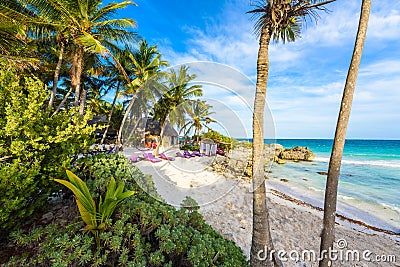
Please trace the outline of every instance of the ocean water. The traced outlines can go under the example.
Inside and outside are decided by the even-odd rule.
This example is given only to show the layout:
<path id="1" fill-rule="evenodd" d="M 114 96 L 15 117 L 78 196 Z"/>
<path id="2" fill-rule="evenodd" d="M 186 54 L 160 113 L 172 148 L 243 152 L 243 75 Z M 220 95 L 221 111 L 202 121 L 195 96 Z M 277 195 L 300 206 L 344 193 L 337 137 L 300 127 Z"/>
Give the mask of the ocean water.
<path id="1" fill-rule="evenodd" d="M 373 225 L 400 233 L 400 140 L 346 140 L 341 169 L 338 193 L 338 212 L 353 219 L 358 219 Z M 317 157 L 311 162 L 288 162 L 284 164 L 272 164 L 271 173 L 267 174 L 274 186 L 312 204 L 323 207 L 323 200 L 326 181 L 326 175 L 321 175 L 316 172 L 327 172 L 333 140 L 317 139 L 280 139 L 273 141 L 286 147 L 301 146 L 309 147 Z M 286 178 L 289 182 L 281 182 L 282 178 Z M 264 143 L 271 143 L 267 139 Z"/>

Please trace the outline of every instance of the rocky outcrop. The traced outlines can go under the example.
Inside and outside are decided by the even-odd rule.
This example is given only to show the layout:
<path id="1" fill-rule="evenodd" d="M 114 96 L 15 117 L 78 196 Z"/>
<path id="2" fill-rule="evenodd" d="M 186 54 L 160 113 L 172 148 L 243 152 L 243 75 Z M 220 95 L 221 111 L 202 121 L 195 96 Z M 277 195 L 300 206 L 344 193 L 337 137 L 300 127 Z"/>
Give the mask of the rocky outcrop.
<path id="1" fill-rule="evenodd" d="M 275 157 L 274 161 L 282 164 L 282 160 L 306 161 L 312 161 L 315 157 L 314 153 L 309 149 L 310 148 L 297 146 L 292 148 L 287 149 L 280 145 L 276 144 L 275 147 Z"/>
<path id="2" fill-rule="evenodd" d="M 221 156 L 217 155 L 212 163 L 209 167 L 209 169 L 228 178 L 234 179 L 239 176 L 246 179 L 251 179 L 252 175 L 252 151 L 246 147 L 238 147 L 225 156 Z M 264 157 L 265 161 L 264 168 L 265 173 L 271 173 L 271 162 L 273 161 L 279 164 L 285 164 L 286 160 L 303 161 L 312 161 L 315 157 L 312 151 L 306 147 L 299 147 L 299 146 L 288 149 L 279 144 L 273 144 L 264 146 Z M 264 178 L 268 179 L 267 176 Z"/>

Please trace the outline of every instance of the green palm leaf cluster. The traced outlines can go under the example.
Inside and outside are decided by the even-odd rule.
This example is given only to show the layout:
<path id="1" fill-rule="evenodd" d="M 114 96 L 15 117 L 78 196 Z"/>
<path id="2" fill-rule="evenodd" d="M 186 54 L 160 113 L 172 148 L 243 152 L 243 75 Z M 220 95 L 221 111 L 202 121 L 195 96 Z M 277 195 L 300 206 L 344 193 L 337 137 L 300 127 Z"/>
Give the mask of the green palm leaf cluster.
<path id="1" fill-rule="evenodd" d="M 303 24 L 302 22 L 309 18 L 316 20 L 319 16 L 316 10 L 326 10 L 324 6 L 325 5 L 336 0 L 321 1 L 317 0 L 260 0 L 255 5 L 256 8 L 246 13 L 253 14 L 253 19 L 257 20 L 254 28 L 257 36 L 261 36 L 262 30 L 267 28 L 271 37 L 276 42 L 282 41 L 283 43 L 287 42 L 293 42 L 300 37 Z"/>
<path id="2" fill-rule="evenodd" d="M 189 113 L 192 107 L 192 97 L 202 97 L 202 86 L 197 84 L 191 84 L 196 77 L 196 75 L 188 73 L 189 67 L 185 66 L 181 66 L 178 72 L 173 69 L 166 75 L 166 80 L 162 83 L 164 92 L 161 97 L 154 106 L 154 119 L 159 121 L 160 125 L 164 125 L 168 117 L 172 125 L 173 124 L 184 125 L 184 116 Z"/>
<path id="3" fill-rule="evenodd" d="M 209 116 L 216 113 L 209 110 L 213 107 L 205 102 L 207 101 L 196 100 L 192 101 L 190 109 L 188 109 L 188 113 L 189 117 L 186 124 L 181 128 L 181 132 L 183 131 L 186 137 L 194 128 L 194 133 L 198 142 L 200 132 L 204 127 L 210 130 L 209 123 L 216 122 Z"/>
<path id="4" fill-rule="evenodd" d="M 98 247 L 100 246 L 99 241 L 99 234 L 107 228 L 107 220 L 110 219 L 116 208 L 123 200 L 133 195 L 134 191 L 124 191 L 124 183 L 120 183 L 117 188 L 115 178 L 111 177 L 104 200 L 101 196 L 97 208 L 95 202 L 86 184 L 77 176 L 68 170 L 66 171 L 69 181 L 58 179 L 53 180 L 65 186 L 73 192 L 82 220 L 86 225 L 83 230 L 91 231 L 95 236 Z"/>
<path id="5" fill-rule="evenodd" d="M 126 80 L 130 82 L 129 77 L 114 56 L 121 51 L 120 47 L 138 39 L 138 35 L 129 29 L 136 26 L 136 22 L 129 18 L 114 18 L 120 9 L 136 4 L 129 0 L 118 3 L 110 3 L 102 6 L 102 1 L 96 0 L 81 1 L 77 0 L 5 0 L 0 2 L 0 32 L 5 38 L 0 41 L 0 55 L 1 59 L 10 58 L 20 50 L 24 53 L 18 56 L 22 59 L 29 57 L 34 57 L 37 64 L 44 72 L 54 71 L 53 89 L 49 104 L 51 109 L 56 94 L 60 73 L 64 71 L 63 82 L 67 81 L 67 86 L 71 87 L 71 93 L 74 98 L 74 105 L 80 107 L 80 113 L 83 114 L 85 108 L 88 89 L 81 85 L 84 74 L 94 75 L 91 66 L 93 62 L 99 61 L 113 65 L 123 74 Z M 57 57 L 58 61 L 56 68 L 53 63 Z M 14 62 L 19 59 L 14 57 Z M 93 59 L 93 55 L 99 59 Z"/>

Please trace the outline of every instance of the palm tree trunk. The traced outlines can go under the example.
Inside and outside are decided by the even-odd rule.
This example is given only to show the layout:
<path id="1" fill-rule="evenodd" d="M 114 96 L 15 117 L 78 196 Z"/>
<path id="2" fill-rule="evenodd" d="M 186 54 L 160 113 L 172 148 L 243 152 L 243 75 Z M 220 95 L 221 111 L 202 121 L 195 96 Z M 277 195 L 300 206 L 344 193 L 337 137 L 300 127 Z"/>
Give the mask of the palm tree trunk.
<path id="1" fill-rule="evenodd" d="M 362 3 L 358 30 L 352 57 L 342 98 L 340 112 L 338 118 L 333 146 L 329 166 L 325 193 L 323 231 L 321 237 L 320 255 L 324 255 L 323 259 L 320 261 L 319 266 L 324 267 L 331 266 L 332 262 L 328 257 L 327 252 L 333 247 L 334 237 L 335 239 L 334 231 L 336 210 L 337 198 L 337 191 L 340 172 L 341 163 L 345 142 L 347 127 L 350 115 L 355 87 L 365 39 L 369 17 L 371 4 L 371 0 L 363 0 Z"/>
<path id="2" fill-rule="evenodd" d="M 69 96 L 72 92 L 73 89 L 72 86 L 64 97 L 60 104 L 58 106 L 55 111 L 52 115 L 53 116 L 58 113 L 68 98 Z"/>
<path id="3" fill-rule="evenodd" d="M 111 107 L 109 115 L 107 121 L 107 126 L 101 139 L 100 144 L 103 144 L 105 139 L 107 135 L 108 129 L 109 129 L 112 116 L 116 101 L 118 96 L 120 85 L 120 83 L 122 82 L 118 81 L 116 91 Z"/>
<path id="4" fill-rule="evenodd" d="M 58 82 L 59 78 L 59 75 L 63 59 L 63 55 L 65 46 L 64 42 L 61 41 L 60 46 L 60 52 L 54 75 L 52 92 L 51 93 L 49 102 L 48 107 L 50 109 L 52 108 L 54 101 L 57 89 Z"/>
<path id="5" fill-rule="evenodd" d="M 119 129 L 116 144 L 116 150 L 117 150 L 121 149 L 122 145 L 122 131 L 127 119 L 135 101 L 136 97 L 134 95 L 130 102 L 125 113 Z"/>
<path id="6" fill-rule="evenodd" d="M 86 104 L 87 90 L 85 86 L 82 86 L 82 88 L 80 98 L 79 111 L 80 115 L 83 115 L 84 114 L 85 104 Z"/>
<path id="7" fill-rule="evenodd" d="M 156 137 L 157 145 L 155 152 L 154 151 L 155 156 L 158 156 L 160 151 L 160 147 L 163 145 L 162 142 L 164 134 L 165 128 L 165 126 L 163 125 L 161 126 L 159 127 L 161 127 L 160 136 L 158 136 Z"/>
<path id="8" fill-rule="evenodd" d="M 75 93 L 74 106 L 77 107 L 79 106 L 80 90 L 80 86 L 82 69 L 83 53 L 83 49 L 79 47 L 78 47 L 75 52 L 73 56 L 72 64 L 71 69 L 71 82 L 73 89 L 74 87 Z"/>
<path id="9" fill-rule="evenodd" d="M 266 201 L 266 191 L 264 173 L 264 157 L 263 153 L 264 143 L 264 111 L 266 100 L 266 92 L 268 76 L 269 66 L 268 48 L 271 36 L 267 28 L 262 30 L 260 38 L 257 65 L 257 76 L 256 91 L 254 103 L 253 126 L 253 152 L 252 159 L 253 167 L 252 171 L 253 181 L 253 222 L 252 243 L 250 256 L 251 258 L 251 264 L 253 267 L 264 266 L 274 266 L 274 261 L 279 265 L 279 261 L 274 254 L 272 260 L 269 254 L 274 248 L 272 242 L 269 223 L 269 216 Z"/>

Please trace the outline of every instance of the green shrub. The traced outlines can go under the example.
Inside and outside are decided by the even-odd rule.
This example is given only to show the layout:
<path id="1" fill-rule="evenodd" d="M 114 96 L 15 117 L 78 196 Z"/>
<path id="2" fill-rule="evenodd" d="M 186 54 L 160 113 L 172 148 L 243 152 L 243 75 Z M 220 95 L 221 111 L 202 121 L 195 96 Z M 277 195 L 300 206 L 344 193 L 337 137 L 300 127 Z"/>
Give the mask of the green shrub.
<path id="1" fill-rule="evenodd" d="M 62 184 L 72 191 L 82 219 L 87 224 L 83 229 L 91 232 L 94 234 L 98 248 L 100 248 L 100 240 L 99 236 L 106 228 L 108 226 L 106 222 L 112 215 L 119 204 L 126 198 L 133 195 L 134 191 L 124 191 L 124 182 L 120 182 L 117 188 L 115 180 L 112 176 L 111 178 L 104 197 L 100 196 L 99 202 L 96 204 L 86 184 L 78 176 L 67 170 L 68 181 L 61 179 L 53 179 L 58 183 Z"/>
<path id="2" fill-rule="evenodd" d="M 48 95 L 42 82 L 34 78 L 27 77 L 23 78 L 19 77 L 13 71 L 6 71 L 0 67 L 0 196 L 0 238 L 6 238 L 10 230 L 20 226 L 22 222 L 26 222 L 33 218 L 32 214 L 43 209 L 47 202 L 47 198 L 55 188 L 55 183 L 49 179 L 63 177 L 66 169 L 71 163 L 75 154 L 91 145 L 94 128 L 87 125 L 90 113 L 83 117 L 75 113 L 74 110 L 61 112 L 53 117 L 45 109 L 45 105 Z"/>
<path id="3" fill-rule="evenodd" d="M 122 155 L 98 155 L 80 160 L 76 165 L 76 171 L 80 170 L 78 174 L 87 184 L 92 193 L 103 194 L 111 176 L 115 178 L 117 182 L 124 180 L 127 190 L 135 190 L 135 195 L 126 199 L 116 211 L 114 217 L 109 221 L 110 225 L 100 236 L 101 250 L 97 249 L 93 237 L 81 231 L 83 224 L 73 221 L 64 228 L 55 223 L 42 228 L 37 228 L 24 235 L 23 231 L 13 232 L 13 239 L 20 253 L 8 261 L 4 266 L 174 266 L 249 266 L 242 252 L 234 243 L 223 238 L 204 222 L 203 217 L 198 213 L 193 199 L 188 198 L 183 204 L 184 208 L 177 210 L 173 207 L 157 200 L 145 192 L 145 190 L 155 193 L 153 184 L 149 177 L 142 174 L 134 165 L 129 163 Z M 140 187 L 135 181 L 145 181 Z M 195 207 L 189 209 L 185 206 Z"/>
<path id="4" fill-rule="evenodd" d="M 215 142 L 220 142 L 229 143 L 231 147 L 231 148 L 235 147 L 235 143 L 236 145 L 238 141 L 236 139 L 223 135 L 220 133 L 216 131 L 211 130 L 201 135 L 201 139 L 210 139 L 214 141 Z M 221 145 L 218 147 L 220 147 L 224 150 L 230 149 L 228 145 Z"/>
<path id="5" fill-rule="evenodd" d="M 180 147 L 181 150 L 196 151 L 200 151 L 199 145 L 187 144 Z"/>

